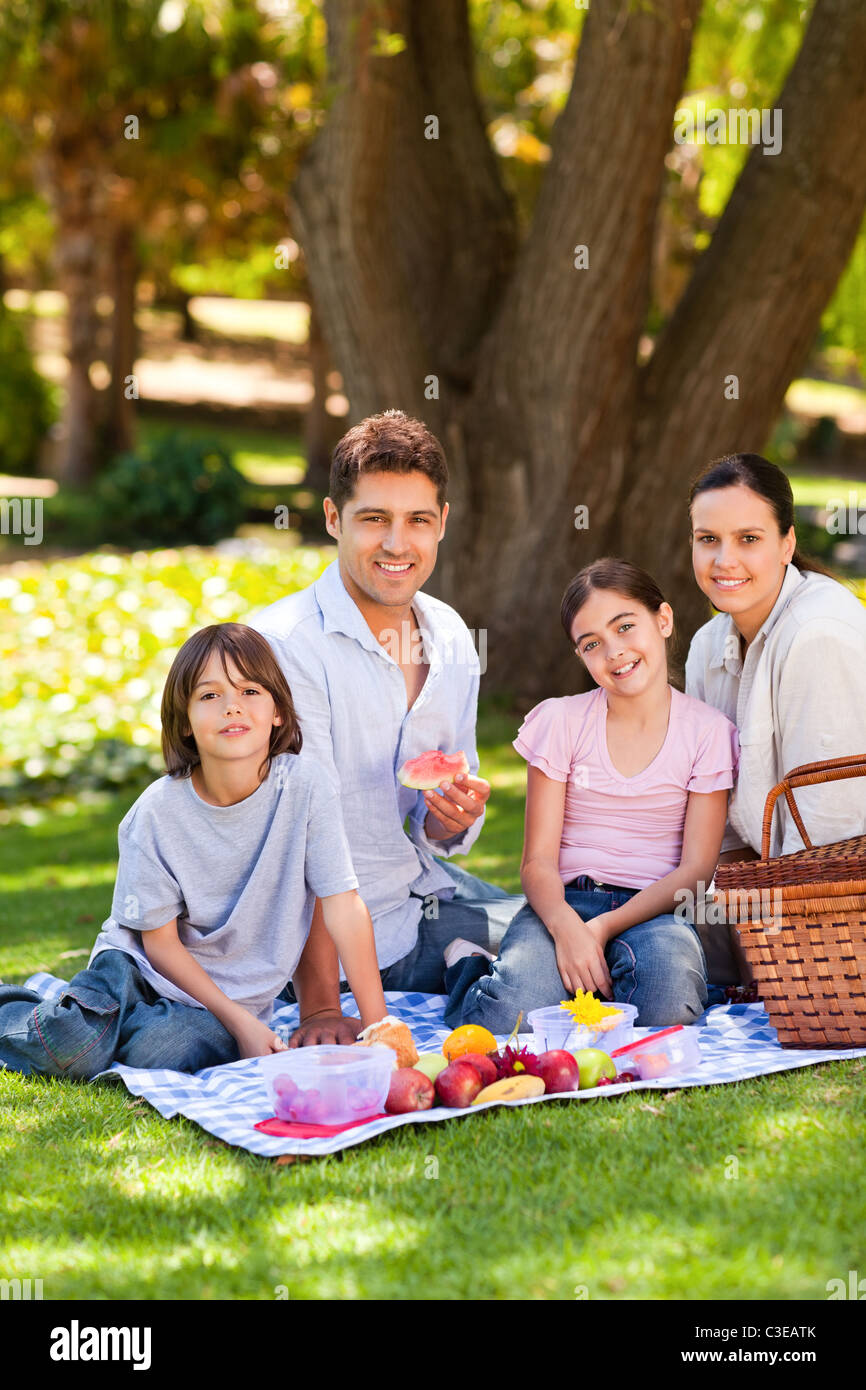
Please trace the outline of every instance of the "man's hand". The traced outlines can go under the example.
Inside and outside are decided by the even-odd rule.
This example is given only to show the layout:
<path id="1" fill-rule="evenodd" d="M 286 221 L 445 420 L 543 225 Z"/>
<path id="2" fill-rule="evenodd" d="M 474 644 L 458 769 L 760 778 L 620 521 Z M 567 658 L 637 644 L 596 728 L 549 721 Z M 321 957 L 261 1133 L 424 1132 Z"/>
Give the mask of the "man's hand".
<path id="1" fill-rule="evenodd" d="M 558 930 L 554 937 L 557 967 L 566 989 L 570 994 L 575 995 L 578 988 L 588 992 L 596 992 L 607 998 L 612 997 L 613 989 L 598 928 L 593 932 L 594 919 L 585 923 L 574 912 L 574 922 L 562 930 Z"/>
<path id="2" fill-rule="evenodd" d="M 425 829 L 429 840 L 448 839 L 462 834 L 482 815 L 491 790 L 490 785 L 486 780 L 460 773 L 453 780 L 440 783 L 439 791 L 427 791 L 424 795 L 429 814 L 425 822 Z"/>
<path id="3" fill-rule="evenodd" d="M 241 1017 L 232 1026 L 231 1030 L 238 1046 L 240 1058 L 249 1058 L 268 1055 L 286 1050 L 286 1046 L 272 1028 L 256 1019 L 250 1013 L 245 1018 Z"/>
<path id="4" fill-rule="evenodd" d="M 288 1046 L 292 1048 L 321 1044 L 342 1045 L 350 1045 L 354 1043 L 361 1029 L 360 1019 L 345 1017 L 338 1009 L 318 1012 L 302 1020 L 298 1028 L 291 1037 Z"/>

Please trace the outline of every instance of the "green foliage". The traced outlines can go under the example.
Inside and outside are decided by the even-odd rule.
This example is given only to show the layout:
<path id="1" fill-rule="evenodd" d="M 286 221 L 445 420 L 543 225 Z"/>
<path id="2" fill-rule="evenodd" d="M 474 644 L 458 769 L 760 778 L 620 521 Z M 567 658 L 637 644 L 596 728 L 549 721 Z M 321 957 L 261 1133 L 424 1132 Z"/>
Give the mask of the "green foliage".
<path id="1" fill-rule="evenodd" d="M 0 632 L 0 723 L 4 729 L 0 756 L 0 802 L 53 797 L 64 792 L 123 785 L 161 773 L 159 708 L 164 680 L 177 649 L 195 629 L 219 621 L 247 621 L 253 611 L 314 581 L 334 553 L 330 550 L 263 551 L 255 556 L 191 549 L 138 552 L 128 555 L 94 554 L 73 560 L 20 562 L 0 571 L 0 605 L 5 617 Z M 52 533 L 52 500 L 46 504 L 45 531 Z"/>
<path id="2" fill-rule="evenodd" d="M 854 357 L 862 375 L 866 378 L 866 222 L 855 245 L 850 261 L 822 318 L 822 346 L 841 348 Z"/>
<path id="3" fill-rule="evenodd" d="M 0 472 L 15 474 L 29 474 L 36 471 L 38 446 L 55 418 L 53 395 L 50 386 L 35 369 L 20 324 L 0 300 Z"/>
<path id="4" fill-rule="evenodd" d="M 106 540 L 121 545 L 161 546 L 182 543 L 207 545 L 235 532 L 244 515 L 244 478 L 221 445 L 178 432 L 161 435 L 141 451 L 120 456 L 99 479 L 95 492 L 95 505 L 102 513 L 102 532 Z"/>
<path id="5" fill-rule="evenodd" d="M 298 260 L 285 269 L 276 267 L 275 245 L 246 246 L 243 256 L 211 256 L 203 263 L 178 264 L 170 268 L 170 280 L 190 295 L 224 295 L 234 299 L 260 299 L 299 288 L 301 281 L 295 269 Z"/>

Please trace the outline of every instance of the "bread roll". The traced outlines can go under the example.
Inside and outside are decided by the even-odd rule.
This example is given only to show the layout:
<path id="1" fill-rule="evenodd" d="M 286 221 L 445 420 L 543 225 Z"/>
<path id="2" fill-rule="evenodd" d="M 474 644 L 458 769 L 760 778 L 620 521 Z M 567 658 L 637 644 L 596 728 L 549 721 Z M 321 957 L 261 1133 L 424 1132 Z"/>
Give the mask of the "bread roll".
<path id="1" fill-rule="evenodd" d="M 380 1021 L 369 1026 L 360 1033 L 355 1046 L 366 1046 L 383 1044 L 391 1048 L 396 1054 L 398 1068 L 411 1067 L 418 1061 L 419 1055 L 408 1026 L 396 1017 L 387 1016 Z"/>

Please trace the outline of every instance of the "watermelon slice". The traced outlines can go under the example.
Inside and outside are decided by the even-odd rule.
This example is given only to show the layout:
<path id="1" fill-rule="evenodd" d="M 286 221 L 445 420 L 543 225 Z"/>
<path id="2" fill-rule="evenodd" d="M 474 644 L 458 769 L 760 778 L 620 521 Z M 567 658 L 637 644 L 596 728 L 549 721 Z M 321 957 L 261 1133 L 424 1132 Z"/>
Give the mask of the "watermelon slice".
<path id="1" fill-rule="evenodd" d="M 452 780 L 459 773 L 469 774 L 469 764 L 463 751 L 450 755 L 434 748 L 404 762 L 397 774 L 398 780 L 408 788 L 423 790 L 434 789 L 443 781 Z"/>

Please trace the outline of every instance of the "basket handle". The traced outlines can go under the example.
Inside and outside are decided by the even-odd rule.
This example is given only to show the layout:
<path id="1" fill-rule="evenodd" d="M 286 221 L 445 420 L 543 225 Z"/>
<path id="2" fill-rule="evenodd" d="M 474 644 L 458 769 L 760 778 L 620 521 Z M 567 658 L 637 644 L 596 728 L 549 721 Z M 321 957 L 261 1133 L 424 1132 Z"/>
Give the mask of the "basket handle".
<path id="1" fill-rule="evenodd" d="M 770 837 L 774 806 L 779 795 L 784 792 L 787 804 L 806 848 L 813 848 L 793 796 L 792 787 L 811 785 L 866 775 L 866 755 L 851 755 L 844 757 L 805 764 L 791 770 L 784 777 L 768 794 L 763 815 L 761 859 L 769 859 Z"/>

